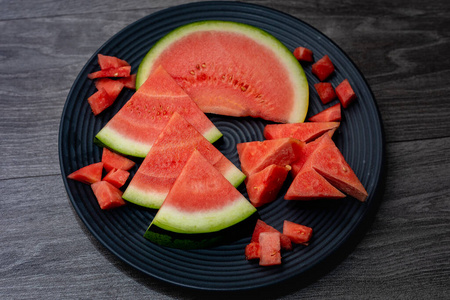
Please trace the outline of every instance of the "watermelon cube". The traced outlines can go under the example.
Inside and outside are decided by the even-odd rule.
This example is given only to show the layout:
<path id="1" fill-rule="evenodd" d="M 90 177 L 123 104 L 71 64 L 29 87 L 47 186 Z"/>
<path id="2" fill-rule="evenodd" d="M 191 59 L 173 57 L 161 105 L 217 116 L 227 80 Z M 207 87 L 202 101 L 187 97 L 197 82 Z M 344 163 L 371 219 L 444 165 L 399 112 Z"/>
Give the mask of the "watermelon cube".
<path id="1" fill-rule="evenodd" d="M 96 79 L 95 85 L 98 90 L 101 90 L 103 87 L 108 94 L 112 99 L 111 100 L 111 101 L 115 101 L 115 100 L 123 89 L 124 85 L 123 83 L 117 80 L 113 80 L 108 78 L 101 78 L 97 80 Z"/>
<path id="2" fill-rule="evenodd" d="M 117 68 L 125 66 L 131 66 L 125 61 L 113 56 L 108 56 L 100 54 L 97 55 L 98 59 L 98 65 L 99 63 L 101 69 L 104 70 L 113 68 Z"/>
<path id="3" fill-rule="evenodd" d="M 342 104 L 338 103 L 324 110 L 309 118 L 308 120 L 312 122 L 340 122 L 341 120 L 341 105 Z"/>
<path id="4" fill-rule="evenodd" d="M 107 181 L 99 181 L 92 184 L 91 187 L 101 209 L 110 209 L 122 206 L 126 204 L 122 197 L 122 191 L 115 187 Z"/>
<path id="5" fill-rule="evenodd" d="M 94 163 L 87 166 L 81 168 L 66 176 L 70 179 L 82 182 L 82 183 L 91 184 L 100 181 L 102 176 L 103 166 L 103 162 L 98 162 L 100 163 Z"/>
<path id="6" fill-rule="evenodd" d="M 104 165 L 105 171 L 109 172 L 114 169 L 121 169 L 127 171 L 134 167 L 135 163 L 135 162 L 117 153 L 112 151 L 107 148 L 103 148 L 102 157 L 102 161 Z"/>
<path id="7" fill-rule="evenodd" d="M 335 68 L 331 60 L 328 55 L 325 55 L 315 63 L 312 66 L 312 70 L 311 68 L 312 73 L 318 77 L 320 81 L 324 81 L 326 79 L 334 72 Z"/>
<path id="8" fill-rule="evenodd" d="M 336 93 L 339 100 L 344 108 L 346 108 L 356 99 L 356 95 L 348 80 L 349 79 L 344 79 L 336 88 Z"/>
<path id="9" fill-rule="evenodd" d="M 245 253 L 246 260 L 259 259 L 260 255 L 260 249 L 259 242 L 252 242 L 247 245 L 246 244 Z"/>
<path id="10" fill-rule="evenodd" d="M 94 115 L 98 115 L 113 104 L 116 98 L 112 98 L 103 87 L 88 98 L 88 102 Z"/>
<path id="11" fill-rule="evenodd" d="M 336 94 L 331 83 L 327 82 L 320 82 L 313 85 L 318 93 L 319 97 L 323 104 L 326 104 L 330 102 L 336 98 Z"/>
<path id="12" fill-rule="evenodd" d="M 313 53 L 310 49 L 303 47 L 298 47 L 293 51 L 293 55 L 298 59 L 296 60 L 311 62 L 313 61 Z"/>
<path id="13" fill-rule="evenodd" d="M 283 226 L 283 234 L 287 235 L 291 240 L 293 243 L 298 244 L 302 244 L 307 245 L 311 238 L 312 234 L 312 228 L 296 223 L 286 220 L 285 219 Z"/>
<path id="14" fill-rule="evenodd" d="M 260 253 L 260 258 L 259 265 L 264 266 L 272 266 L 281 264 L 281 256 L 280 233 L 278 232 L 262 232 L 259 237 Z"/>
<path id="15" fill-rule="evenodd" d="M 103 179 L 103 180 L 108 182 L 115 186 L 115 187 L 120 188 L 125 184 L 129 177 L 130 173 L 127 171 L 120 169 L 112 169 L 111 171 L 107 173 Z"/>
<path id="16" fill-rule="evenodd" d="M 130 75 L 131 70 L 131 66 L 121 66 L 123 67 L 104 69 L 106 70 L 102 70 L 88 74 L 88 78 L 91 79 L 107 77 L 129 77 Z"/>

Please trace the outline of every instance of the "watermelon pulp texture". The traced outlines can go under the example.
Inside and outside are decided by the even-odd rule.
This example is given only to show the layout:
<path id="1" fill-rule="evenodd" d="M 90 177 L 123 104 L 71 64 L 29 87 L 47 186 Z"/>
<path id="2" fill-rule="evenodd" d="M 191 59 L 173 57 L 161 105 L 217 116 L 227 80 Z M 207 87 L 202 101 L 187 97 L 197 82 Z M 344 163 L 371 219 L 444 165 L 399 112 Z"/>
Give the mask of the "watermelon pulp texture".
<path id="1" fill-rule="evenodd" d="M 159 208 L 188 160 L 193 150 L 198 150 L 205 158 L 210 163 L 221 172 L 222 175 L 235 186 L 240 185 L 246 176 L 216 148 L 189 123 L 179 114 L 175 112 L 160 134 L 128 186 L 123 196 L 126 200 L 136 204 L 151 208 Z"/>
<path id="2" fill-rule="evenodd" d="M 312 122 L 340 122 L 342 118 L 341 115 L 341 107 L 340 103 L 338 103 L 324 110 L 309 118 L 308 120 Z"/>
<path id="3" fill-rule="evenodd" d="M 192 124 L 212 143 L 222 136 L 220 132 L 184 91 L 162 67 L 158 67 L 154 71 L 143 85 L 119 111 L 100 131 L 96 136 L 97 142 L 120 153 L 132 156 L 145 157 L 159 134 L 167 123 L 174 112 L 178 112 L 182 115 Z"/>
<path id="4" fill-rule="evenodd" d="M 176 81 L 192 98 L 204 112 L 241 117 L 246 116 L 258 117 L 277 122 L 301 122 L 305 119 L 309 102 L 309 92 L 307 80 L 301 65 L 290 51 L 279 41 L 274 37 L 266 32 L 249 25 L 234 22 L 218 21 L 203 21 L 189 24 L 178 28 L 166 35 L 152 47 L 141 63 L 137 75 L 136 86 L 139 90 L 147 78 L 159 65 L 163 66 Z"/>
<path id="5" fill-rule="evenodd" d="M 283 234 L 284 234 L 289 237 L 292 242 L 296 244 L 302 244 L 307 245 L 312 237 L 313 229 L 304 225 L 285 220 L 283 224 Z"/>
<path id="6" fill-rule="evenodd" d="M 280 232 L 262 232 L 259 237 L 260 253 L 260 258 L 259 265 L 263 266 L 267 266 L 280 265 L 281 263 L 281 255 L 280 236 Z"/>
<path id="7" fill-rule="evenodd" d="M 122 191 L 115 187 L 107 181 L 99 181 L 92 184 L 91 187 L 101 209 L 110 209 L 122 206 L 126 204 L 122 197 Z"/>
<path id="8" fill-rule="evenodd" d="M 339 100 L 344 108 L 346 108 L 356 99 L 356 95 L 348 80 L 349 79 L 344 79 L 336 88 L 336 93 Z"/>
<path id="9" fill-rule="evenodd" d="M 293 138 L 307 143 L 315 139 L 320 136 L 324 133 L 331 130 L 338 128 L 340 124 L 339 122 L 304 122 L 306 123 L 283 124 L 269 124 L 265 126 L 264 131 L 264 137 L 268 139 Z"/>
<path id="10" fill-rule="evenodd" d="M 158 227 L 170 232 L 181 234 L 197 234 L 215 232 L 219 231 L 243 221 L 255 213 L 256 209 L 250 204 L 246 198 L 242 196 L 238 190 L 229 183 L 222 174 L 201 155 L 199 151 L 194 150 L 179 175 L 161 207 L 158 211 L 148 229 L 147 232 L 151 232 L 153 227 Z M 152 238 L 152 234 L 146 234 L 146 238 Z M 185 196 L 189 193 L 189 197 Z"/>

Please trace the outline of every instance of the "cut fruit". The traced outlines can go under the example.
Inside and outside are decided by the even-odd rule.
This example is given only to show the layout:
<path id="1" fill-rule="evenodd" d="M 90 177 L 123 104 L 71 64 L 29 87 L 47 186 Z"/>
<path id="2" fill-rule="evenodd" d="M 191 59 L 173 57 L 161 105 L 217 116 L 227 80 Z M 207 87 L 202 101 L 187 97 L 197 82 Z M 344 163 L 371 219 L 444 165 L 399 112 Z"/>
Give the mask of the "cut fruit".
<path id="1" fill-rule="evenodd" d="M 259 259 L 260 255 L 260 249 L 259 242 L 253 242 L 249 244 L 247 244 L 245 250 L 245 254 L 246 260 Z"/>
<path id="2" fill-rule="evenodd" d="M 121 82 L 127 88 L 135 90 L 136 82 L 136 74 L 132 74 L 128 77 L 122 78 L 117 79 L 117 81 Z"/>
<path id="3" fill-rule="evenodd" d="M 103 166 L 107 172 L 111 171 L 113 169 L 121 169 L 127 171 L 134 167 L 135 166 L 135 162 L 125 157 L 106 148 L 103 148 L 102 157 Z"/>
<path id="4" fill-rule="evenodd" d="M 87 166 L 81 168 L 68 175 L 67 178 L 82 182 L 82 183 L 91 184 L 96 182 L 101 181 L 103 168 L 103 164 L 104 163 L 100 162 L 98 163 L 94 163 Z"/>
<path id="5" fill-rule="evenodd" d="M 94 115 L 98 115 L 99 114 L 109 107 L 114 103 L 115 99 L 108 94 L 104 88 L 101 88 L 88 98 L 88 102 Z"/>
<path id="6" fill-rule="evenodd" d="M 98 65 L 99 63 L 101 69 L 104 70 L 113 68 L 117 68 L 127 66 L 131 66 L 126 61 L 113 56 L 108 56 L 100 54 L 97 55 L 98 59 Z"/>
<path id="7" fill-rule="evenodd" d="M 289 165 L 298 159 L 297 154 L 304 145 L 305 143 L 293 138 L 284 138 L 280 139 L 277 139 L 242 143 L 236 144 L 242 171 L 247 177 L 262 170 L 267 167 L 273 164 L 281 166 Z"/>
<path id="8" fill-rule="evenodd" d="M 122 90 L 124 86 L 125 85 L 121 82 L 117 80 L 113 80 L 108 78 L 101 78 L 97 80 L 96 79 L 95 85 L 98 90 L 101 90 L 103 87 L 105 90 L 112 99 L 113 103 L 114 102 Z"/>
<path id="9" fill-rule="evenodd" d="M 300 64 L 293 54 L 278 40 L 268 33 L 252 26 L 235 22 L 219 21 L 201 21 L 182 26 L 169 33 L 155 44 L 142 61 L 138 69 L 136 86 L 138 91 L 149 75 L 161 64 L 168 72 L 199 106 L 204 112 L 241 117 L 248 116 L 284 123 L 304 122 L 308 108 L 309 100 L 309 91 L 306 76 Z"/>
<path id="10" fill-rule="evenodd" d="M 199 242 L 195 239 L 197 234 L 212 234 L 212 245 L 220 240 L 221 231 L 243 222 L 256 213 L 256 210 L 240 192 L 230 184 L 228 180 L 195 149 L 175 182 L 161 207 L 158 211 L 144 236 L 153 242 L 166 246 L 188 248 L 210 246 L 209 240 L 203 239 Z"/>
<path id="11" fill-rule="evenodd" d="M 103 180 L 108 182 L 115 186 L 116 188 L 120 188 L 125 184 L 128 179 L 130 174 L 129 172 L 122 169 L 112 169 L 111 171 L 107 173 L 103 179 Z"/>
<path id="12" fill-rule="evenodd" d="M 131 68 L 130 66 L 124 66 L 116 68 L 111 68 L 103 70 L 98 71 L 88 74 L 88 78 L 91 79 L 101 78 L 110 77 L 114 78 L 121 77 L 128 77 L 130 76 Z"/>
<path id="13" fill-rule="evenodd" d="M 283 233 L 291 239 L 292 243 L 299 244 L 308 245 L 309 242 L 312 236 L 313 231 L 312 228 L 296 223 L 286 220 L 285 220 L 283 224 Z"/>
<path id="14" fill-rule="evenodd" d="M 181 171 L 188 160 L 193 150 L 198 150 L 205 158 L 210 163 L 233 185 L 237 186 L 241 184 L 246 176 L 189 123 L 179 114 L 175 112 L 166 126 L 165 126 L 129 184 L 123 196 L 126 200 L 145 207 L 154 208 L 159 208 L 163 202 Z"/>
<path id="15" fill-rule="evenodd" d="M 264 137 L 268 139 L 293 138 L 307 143 L 315 139 L 323 134 L 328 131 L 338 128 L 340 124 L 339 122 L 306 122 L 304 123 L 282 124 L 270 124 L 265 126 L 264 131 Z"/>
<path id="16" fill-rule="evenodd" d="M 336 94 L 331 83 L 327 82 L 320 82 L 313 85 L 318 93 L 320 99 L 323 104 L 326 104 L 330 102 L 336 98 Z"/>
<path id="17" fill-rule="evenodd" d="M 346 79 L 340 83 L 336 88 L 336 93 L 343 107 L 346 108 L 356 99 L 356 95 L 351 86 L 348 80 L 349 79 Z"/>
<path id="18" fill-rule="evenodd" d="M 180 113 L 187 121 L 195 126 L 197 130 L 211 142 L 214 142 L 222 136 L 220 132 L 192 100 L 163 68 L 159 66 L 151 75 L 145 83 L 107 124 L 96 136 L 96 142 L 120 153 L 127 155 L 141 157 L 145 157 L 159 134 L 167 123 L 174 112 Z"/>
<path id="19" fill-rule="evenodd" d="M 273 164 L 260 171 L 249 176 L 245 183 L 248 195 L 250 201 L 255 207 L 259 207 L 270 202 L 274 201 L 280 190 L 291 168 L 290 166 L 280 166 Z"/>
<path id="20" fill-rule="evenodd" d="M 101 209 L 110 209 L 122 206 L 126 204 L 122 197 L 122 192 L 117 188 L 108 182 L 104 181 L 98 181 L 100 182 L 92 183 L 91 187 Z"/>
<path id="21" fill-rule="evenodd" d="M 342 118 L 341 117 L 341 107 L 340 103 L 338 103 L 324 110 L 309 118 L 308 120 L 312 122 L 340 122 Z"/>
<path id="22" fill-rule="evenodd" d="M 325 55 L 315 63 L 312 65 L 311 72 L 318 77 L 320 81 L 324 81 L 326 79 L 334 72 L 335 68 L 331 60 L 328 55 Z"/>
<path id="23" fill-rule="evenodd" d="M 258 243 L 260 234 L 263 232 L 276 232 L 280 233 L 280 232 L 260 219 L 258 219 L 254 227 L 252 235 L 251 242 L 249 243 Z M 292 245 L 290 239 L 288 238 L 283 234 L 281 234 L 280 238 L 281 248 L 284 250 L 292 250 Z"/>
<path id="24" fill-rule="evenodd" d="M 313 168 L 307 167 L 309 168 L 303 168 L 295 177 L 284 197 L 284 199 L 289 200 L 301 200 L 305 201 L 309 200 L 326 199 L 337 199 L 344 198 L 345 194 L 342 193 L 331 184 L 323 177 L 316 172 Z"/>
<path id="25" fill-rule="evenodd" d="M 297 47 L 293 52 L 294 56 L 298 59 L 296 60 L 311 62 L 313 61 L 313 53 L 311 50 L 304 47 Z"/>
<path id="26" fill-rule="evenodd" d="M 280 265 L 281 263 L 281 254 L 280 249 L 281 251 L 280 240 L 280 232 L 264 232 L 259 235 L 260 254 L 260 258 L 259 265 L 263 266 L 267 266 Z"/>

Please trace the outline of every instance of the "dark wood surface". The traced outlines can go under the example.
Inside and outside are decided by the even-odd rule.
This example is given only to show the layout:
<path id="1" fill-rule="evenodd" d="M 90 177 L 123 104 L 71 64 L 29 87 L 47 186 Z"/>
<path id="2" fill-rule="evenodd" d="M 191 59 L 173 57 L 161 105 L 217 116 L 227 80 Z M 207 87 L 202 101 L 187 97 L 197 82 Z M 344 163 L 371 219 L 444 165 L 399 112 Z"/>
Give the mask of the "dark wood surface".
<path id="1" fill-rule="evenodd" d="M 284 299 L 450 299 L 450 5 L 448 0 L 370 1 L 292 1 L 262 0 L 249 2 L 263 5 L 291 14 L 317 28 L 337 43 L 351 58 L 363 73 L 372 89 L 381 113 L 385 128 L 387 165 L 385 192 L 379 209 L 371 225 L 354 249 L 321 276 L 304 285 L 275 289 L 264 294 L 254 293 L 254 297 Z M 207 295 L 174 287 L 142 274 L 120 261 L 100 245 L 84 226 L 71 206 L 61 178 L 57 148 L 60 117 L 69 90 L 81 68 L 94 52 L 113 35 L 129 24 L 153 12 L 189 1 L 110 1 L 0 0 L 0 227 L 0 299 L 207 299 L 221 295 Z"/>

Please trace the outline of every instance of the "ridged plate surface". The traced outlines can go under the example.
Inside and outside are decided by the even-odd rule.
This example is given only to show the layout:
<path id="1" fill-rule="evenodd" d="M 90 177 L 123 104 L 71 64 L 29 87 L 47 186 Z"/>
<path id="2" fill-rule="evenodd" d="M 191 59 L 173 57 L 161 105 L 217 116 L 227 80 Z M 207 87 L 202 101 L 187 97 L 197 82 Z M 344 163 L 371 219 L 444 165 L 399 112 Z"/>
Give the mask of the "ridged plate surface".
<path id="1" fill-rule="evenodd" d="M 203 290 L 241 291 L 270 286 L 294 278 L 319 273 L 329 265 L 336 255 L 351 251 L 378 208 L 382 189 L 384 142 L 382 124 L 374 98 L 368 85 L 363 76 L 345 53 L 327 37 L 307 24 L 291 16 L 265 7 L 235 2 L 202 2 L 174 7 L 154 13 L 130 25 L 112 37 L 89 59 L 72 86 L 63 111 L 60 125 L 59 150 L 62 176 L 71 202 L 81 219 L 96 239 L 120 259 L 137 269 L 151 276 L 176 285 Z M 95 92 L 94 82 L 86 77 L 89 73 L 98 70 L 97 53 L 116 56 L 129 62 L 132 66 L 132 73 L 136 73 L 140 62 L 154 43 L 170 31 L 181 25 L 199 20 L 225 20 L 241 22 L 256 26 L 271 33 L 292 50 L 301 45 L 311 49 L 316 60 L 328 53 L 336 68 L 335 74 L 328 79 L 335 87 L 345 78 L 349 79 L 358 97 L 357 101 L 343 111 L 343 121 L 334 138 L 337 145 L 369 193 L 367 203 L 361 203 L 349 197 L 339 201 L 295 202 L 282 200 L 282 195 L 274 202 L 258 210 L 262 220 L 280 230 L 285 219 L 312 227 L 315 233 L 309 246 L 296 246 L 293 251 L 284 253 L 282 266 L 267 268 L 259 267 L 257 262 L 245 261 L 244 249 L 251 237 L 238 240 L 233 243 L 209 249 L 187 251 L 160 247 L 144 239 L 143 234 L 156 212 L 129 205 L 112 211 L 101 211 L 89 186 L 65 178 L 68 174 L 86 165 L 101 161 L 101 149 L 92 143 L 94 136 L 131 96 L 133 91 L 124 90 L 114 106 L 96 117 L 92 114 L 86 99 Z M 239 167 L 236 149 L 236 143 L 263 139 L 263 129 L 266 122 L 258 119 L 228 117 L 213 115 L 211 119 L 223 134 L 224 138 L 215 144 L 229 159 Z M 320 101 L 313 87 L 318 80 L 311 72 L 311 64 L 303 64 L 310 86 L 310 116 L 334 104 L 337 100 L 325 106 Z M 242 184 L 239 190 L 246 196 L 245 188 Z M 287 183 L 282 192 L 287 190 Z"/>

